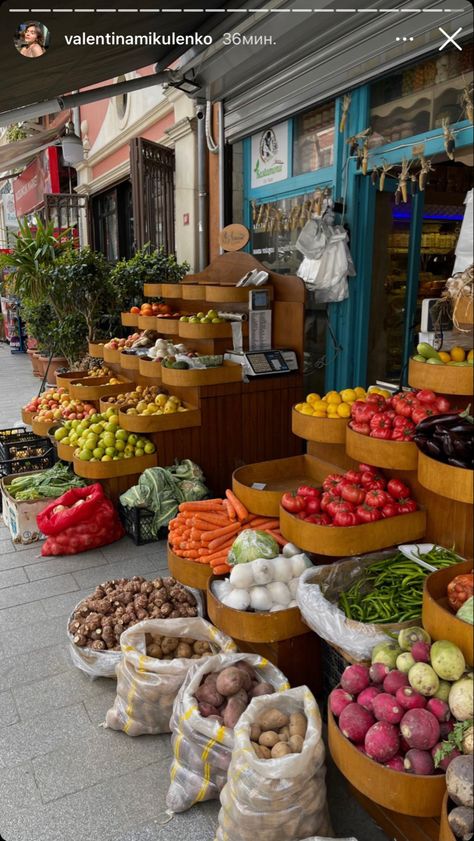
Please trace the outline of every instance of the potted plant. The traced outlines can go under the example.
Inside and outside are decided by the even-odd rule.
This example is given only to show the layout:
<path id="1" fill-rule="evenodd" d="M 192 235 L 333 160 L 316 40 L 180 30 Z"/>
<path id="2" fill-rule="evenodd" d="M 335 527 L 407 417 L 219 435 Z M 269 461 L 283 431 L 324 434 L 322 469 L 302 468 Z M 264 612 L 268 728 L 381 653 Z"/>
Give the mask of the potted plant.
<path id="1" fill-rule="evenodd" d="M 143 283 L 155 283 L 160 282 L 177 283 L 185 276 L 189 269 L 189 264 L 184 261 L 181 265 L 177 262 L 174 254 L 167 254 L 163 246 L 151 252 L 149 246 L 145 246 L 130 259 L 117 262 L 111 273 L 111 280 L 114 289 L 117 312 L 128 310 L 133 305 L 140 304 L 143 298 Z"/>

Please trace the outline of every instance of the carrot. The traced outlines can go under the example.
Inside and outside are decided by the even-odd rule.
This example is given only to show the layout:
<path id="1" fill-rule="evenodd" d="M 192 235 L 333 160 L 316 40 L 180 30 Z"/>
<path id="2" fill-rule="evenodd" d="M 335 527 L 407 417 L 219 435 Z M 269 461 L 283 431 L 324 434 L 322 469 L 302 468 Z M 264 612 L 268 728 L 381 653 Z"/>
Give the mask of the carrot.
<path id="1" fill-rule="evenodd" d="M 211 551 L 214 551 L 220 548 L 229 548 L 233 545 L 235 535 L 228 536 L 224 535 L 223 537 L 217 538 L 208 545 L 208 546 Z"/>
<path id="2" fill-rule="evenodd" d="M 179 506 L 179 512 L 190 512 L 203 511 L 214 512 L 221 508 L 223 500 L 219 498 L 214 499 L 195 501 L 181 503 Z"/>
<path id="3" fill-rule="evenodd" d="M 208 556 L 212 554 L 210 550 L 207 548 L 199 548 L 198 551 L 200 556 Z"/>
<path id="4" fill-rule="evenodd" d="M 227 514 L 227 516 L 231 521 L 235 521 L 237 518 L 236 512 L 232 505 L 229 501 L 228 499 L 225 499 L 223 503 L 224 508 Z"/>
<path id="5" fill-rule="evenodd" d="M 194 517 L 195 521 L 199 520 L 200 522 L 208 524 L 213 524 L 216 526 L 227 523 L 229 519 L 227 515 L 224 511 L 222 513 L 200 512 L 196 512 Z"/>
<path id="6" fill-rule="evenodd" d="M 209 554 L 206 559 L 209 562 L 211 562 L 217 558 L 221 557 L 225 557 L 227 559 L 229 552 L 229 548 L 224 548 L 226 549 L 219 549 L 215 550 L 215 552 Z"/>
<path id="7" fill-rule="evenodd" d="M 192 540 L 200 541 L 202 544 L 202 539 L 206 532 L 196 529 L 197 528 L 192 528 L 190 534 Z"/>
<path id="8" fill-rule="evenodd" d="M 279 529 L 279 519 L 268 519 L 268 518 L 258 524 L 258 525 L 251 523 L 250 524 L 252 528 L 256 528 L 264 531 L 270 529 Z"/>
<path id="9" fill-rule="evenodd" d="M 228 564 L 225 563 L 220 565 L 213 567 L 213 573 L 218 575 L 223 574 L 229 573 L 231 568 L 230 568 Z"/>
<path id="10" fill-rule="evenodd" d="M 227 554 L 225 553 L 218 556 L 217 556 L 213 559 L 209 561 L 208 562 L 212 568 L 213 568 L 218 565 L 223 563 L 227 563 Z"/>
<path id="11" fill-rule="evenodd" d="M 240 523 L 232 523 L 229 525 L 217 528 L 210 532 L 205 532 L 202 537 L 203 543 L 208 543 L 215 539 L 223 536 L 232 534 L 236 532 L 240 529 Z"/>
<path id="12" fill-rule="evenodd" d="M 248 518 L 249 514 L 248 510 L 245 507 L 230 489 L 227 489 L 225 493 L 227 499 L 231 505 L 234 509 L 237 517 L 241 522 Z"/>
<path id="13" fill-rule="evenodd" d="M 267 533 L 271 535 L 280 546 L 285 546 L 288 541 L 284 538 L 282 536 L 280 533 L 269 529 Z"/>

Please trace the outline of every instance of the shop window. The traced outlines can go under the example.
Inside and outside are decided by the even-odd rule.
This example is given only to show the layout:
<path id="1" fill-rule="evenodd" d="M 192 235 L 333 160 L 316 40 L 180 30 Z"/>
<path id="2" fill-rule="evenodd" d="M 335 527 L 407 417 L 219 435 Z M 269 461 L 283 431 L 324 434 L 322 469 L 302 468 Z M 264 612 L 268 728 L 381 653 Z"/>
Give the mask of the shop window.
<path id="1" fill-rule="evenodd" d="M 371 118 L 370 122 L 374 132 L 374 139 L 380 143 L 393 142 L 441 127 L 443 120 L 447 119 L 452 124 L 465 118 L 461 101 L 463 90 L 472 80 L 473 44 L 466 43 L 461 51 L 454 49 L 444 51 L 429 59 L 401 70 L 395 74 L 376 81 L 371 87 Z"/>
<path id="2" fill-rule="evenodd" d="M 293 176 L 332 166 L 333 162 L 334 148 L 335 106 L 333 102 L 315 108 L 296 117 L 293 122 Z"/>
<path id="3" fill-rule="evenodd" d="M 115 262 L 120 259 L 132 257 L 133 231 L 133 217 L 131 207 L 131 187 L 130 182 L 126 181 L 114 188 L 97 196 L 92 199 L 93 239 L 94 248 L 103 253 L 110 262 Z"/>

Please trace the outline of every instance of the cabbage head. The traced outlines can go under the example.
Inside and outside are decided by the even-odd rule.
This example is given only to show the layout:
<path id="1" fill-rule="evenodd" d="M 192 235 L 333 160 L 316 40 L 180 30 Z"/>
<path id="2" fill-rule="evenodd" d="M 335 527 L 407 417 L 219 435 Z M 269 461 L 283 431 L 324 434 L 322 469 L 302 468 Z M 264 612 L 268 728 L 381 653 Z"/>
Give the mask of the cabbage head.
<path id="1" fill-rule="evenodd" d="M 231 548 L 228 558 L 228 563 L 231 565 L 250 562 L 258 558 L 270 559 L 276 557 L 279 553 L 279 548 L 277 543 L 273 537 L 262 531 L 256 530 L 246 529 L 238 535 Z"/>

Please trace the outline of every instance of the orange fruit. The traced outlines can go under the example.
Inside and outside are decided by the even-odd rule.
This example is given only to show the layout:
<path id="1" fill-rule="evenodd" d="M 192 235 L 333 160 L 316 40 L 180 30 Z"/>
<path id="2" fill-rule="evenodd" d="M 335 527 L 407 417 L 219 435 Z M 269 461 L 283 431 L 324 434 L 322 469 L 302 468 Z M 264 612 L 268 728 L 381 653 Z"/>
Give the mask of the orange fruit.
<path id="1" fill-rule="evenodd" d="M 461 362 L 465 361 L 466 357 L 466 352 L 462 347 L 456 346 L 450 350 L 451 360 L 457 362 Z"/>

